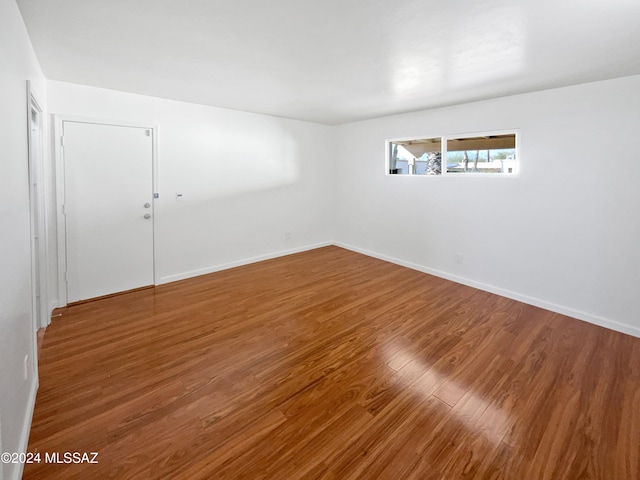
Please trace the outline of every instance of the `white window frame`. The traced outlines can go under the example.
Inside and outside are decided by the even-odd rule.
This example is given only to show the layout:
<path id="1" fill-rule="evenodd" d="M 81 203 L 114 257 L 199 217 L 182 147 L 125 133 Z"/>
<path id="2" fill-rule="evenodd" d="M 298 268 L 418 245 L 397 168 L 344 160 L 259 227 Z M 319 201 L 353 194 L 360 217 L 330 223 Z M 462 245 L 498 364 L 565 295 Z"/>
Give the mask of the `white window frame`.
<path id="1" fill-rule="evenodd" d="M 513 129 L 493 130 L 459 134 L 434 135 L 414 136 L 389 139 L 385 140 L 385 175 L 392 177 L 424 177 L 435 178 L 452 176 L 451 177 L 514 178 L 519 176 L 521 168 L 520 148 L 521 142 L 521 134 L 518 128 Z M 451 173 L 447 172 L 447 141 L 453 139 L 460 139 L 485 136 L 508 135 L 515 135 L 515 173 L 508 173 L 464 172 L 459 172 Z M 423 139 L 437 139 L 441 139 L 441 145 L 442 163 L 440 175 L 390 174 L 390 162 L 391 144 L 394 143 Z"/>

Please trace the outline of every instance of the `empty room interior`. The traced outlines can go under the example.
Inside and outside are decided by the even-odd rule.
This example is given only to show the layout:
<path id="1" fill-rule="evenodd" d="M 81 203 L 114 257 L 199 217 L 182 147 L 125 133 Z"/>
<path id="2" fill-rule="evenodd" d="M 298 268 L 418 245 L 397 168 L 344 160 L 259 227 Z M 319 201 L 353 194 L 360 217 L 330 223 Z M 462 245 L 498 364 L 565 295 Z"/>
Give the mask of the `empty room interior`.
<path id="1" fill-rule="evenodd" d="M 0 479 L 406 479 L 435 480 L 640 479 L 640 13 L 638 0 L 502 0 L 244 1 L 0 0 L 0 123 L 2 134 L 0 234 Z"/>

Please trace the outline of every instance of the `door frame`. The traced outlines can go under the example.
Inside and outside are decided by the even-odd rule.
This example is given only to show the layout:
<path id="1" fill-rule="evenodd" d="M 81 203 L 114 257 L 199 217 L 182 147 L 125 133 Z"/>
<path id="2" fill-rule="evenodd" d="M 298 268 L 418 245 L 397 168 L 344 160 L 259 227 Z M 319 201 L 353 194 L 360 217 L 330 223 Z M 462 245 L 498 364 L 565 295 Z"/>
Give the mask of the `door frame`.
<path id="1" fill-rule="evenodd" d="M 157 277 L 155 240 L 156 236 L 156 201 L 159 197 L 158 190 L 158 173 L 157 148 L 158 126 L 154 124 L 122 121 L 61 114 L 53 114 L 54 134 L 53 140 L 56 176 L 56 197 L 58 256 L 58 293 L 60 306 L 66 306 L 68 302 L 68 297 L 66 276 L 67 270 L 66 245 L 66 218 L 64 210 L 65 198 L 65 181 L 63 139 L 63 122 L 71 122 L 124 127 L 144 128 L 151 131 L 152 141 L 152 189 L 153 193 L 152 204 L 152 245 L 153 267 L 153 279 L 154 285 L 158 285 Z"/>
<path id="2" fill-rule="evenodd" d="M 28 158 L 29 204 L 30 208 L 30 247 L 31 265 L 32 331 L 33 338 L 31 360 L 31 369 L 37 379 L 37 329 L 48 326 L 50 319 L 50 312 L 48 281 L 48 233 L 48 226 L 46 210 L 46 196 L 44 150 L 45 114 L 29 80 L 26 81 Z M 32 129 L 37 129 L 37 135 L 32 134 Z M 33 119 L 34 112 L 37 117 L 37 123 Z"/>

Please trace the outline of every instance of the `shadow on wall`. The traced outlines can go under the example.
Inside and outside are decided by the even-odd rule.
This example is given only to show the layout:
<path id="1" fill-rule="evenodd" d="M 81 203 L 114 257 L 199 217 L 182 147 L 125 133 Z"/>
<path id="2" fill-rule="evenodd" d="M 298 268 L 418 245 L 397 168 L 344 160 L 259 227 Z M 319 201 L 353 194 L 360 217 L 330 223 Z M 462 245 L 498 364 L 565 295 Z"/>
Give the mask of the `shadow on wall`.
<path id="1" fill-rule="evenodd" d="M 272 189 L 296 183 L 300 180 L 300 159 L 303 151 L 293 126 L 284 121 L 253 121 L 241 129 L 236 125 L 222 125 L 214 123 L 189 124 L 188 128 L 177 126 L 159 136 L 159 191 L 170 194 L 182 192 L 192 201 L 206 203 L 215 198 L 228 197 Z"/>

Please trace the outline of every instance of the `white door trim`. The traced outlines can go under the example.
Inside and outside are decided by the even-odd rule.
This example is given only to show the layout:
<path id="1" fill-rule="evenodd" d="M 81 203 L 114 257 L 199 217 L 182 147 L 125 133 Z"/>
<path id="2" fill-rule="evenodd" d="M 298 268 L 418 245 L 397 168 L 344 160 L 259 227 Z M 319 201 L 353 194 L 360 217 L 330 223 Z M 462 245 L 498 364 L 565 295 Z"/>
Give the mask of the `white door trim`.
<path id="1" fill-rule="evenodd" d="M 158 183 L 157 178 L 158 167 L 157 156 L 157 138 L 158 128 L 156 124 L 141 123 L 102 119 L 69 115 L 53 114 L 54 124 L 54 150 L 56 177 L 56 200 L 57 222 L 58 252 L 58 291 L 60 306 L 66 306 L 68 302 L 66 275 L 67 266 L 66 251 L 66 225 L 64 208 L 65 200 L 65 183 L 63 138 L 63 125 L 64 121 L 92 124 L 142 128 L 152 130 L 152 179 L 153 201 L 153 238 L 152 242 L 153 260 L 153 283 L 158 286 L 155 249 L 155 238 L 156 228 L 155 219 L 157 212 Z"/>
<path id="2" fill-rule="evenodd" d="M 29 80 L 27 80 L 27 114 L 29 177 L 29 183 L 31 230 L 32 295 L 32 312 L 34 333 L 40 328 L 45 327 L 49 324 L 50 316 L 50 310 L 48 282 L 48 263 L 47 259 L 48 245 L 48 230 L 46 192 L 44 152 L 44 124 L 45 116 Z M 33 122 L 32 111 L 37 115 L 37 123 Z M 37 135 L 33 134 L 32 129 L 37 129 Z M 36 231 L 39 238 L 35 240 Z M 37 296 L 38 292 L 40 298 L 38 303 Z"/>

